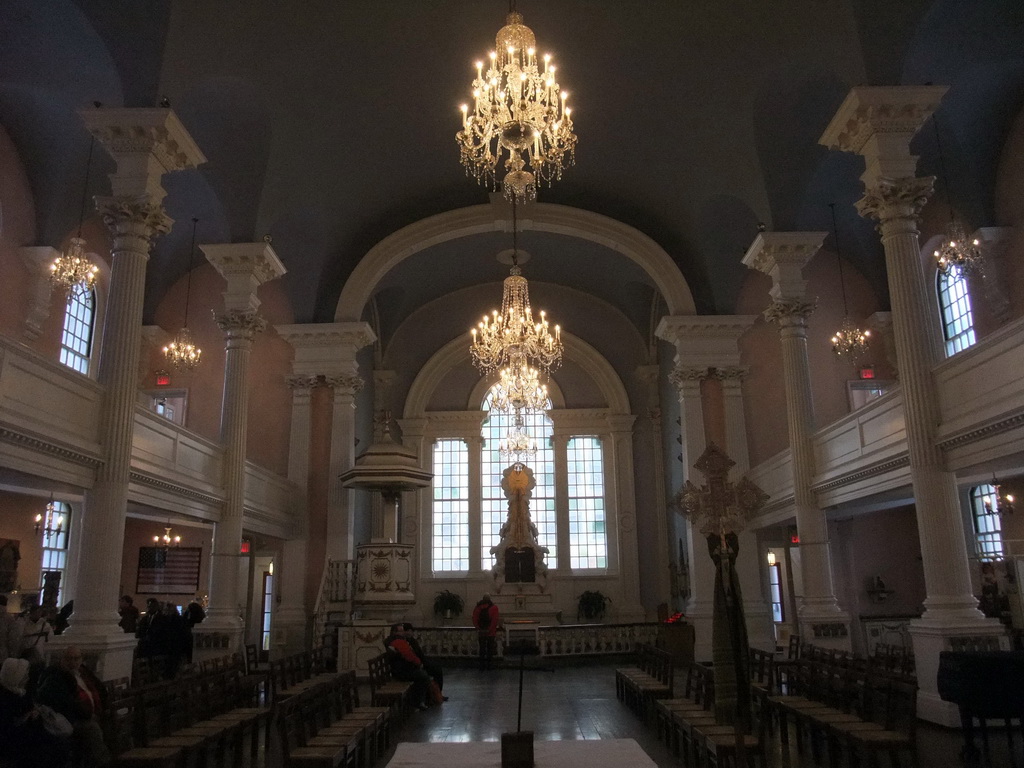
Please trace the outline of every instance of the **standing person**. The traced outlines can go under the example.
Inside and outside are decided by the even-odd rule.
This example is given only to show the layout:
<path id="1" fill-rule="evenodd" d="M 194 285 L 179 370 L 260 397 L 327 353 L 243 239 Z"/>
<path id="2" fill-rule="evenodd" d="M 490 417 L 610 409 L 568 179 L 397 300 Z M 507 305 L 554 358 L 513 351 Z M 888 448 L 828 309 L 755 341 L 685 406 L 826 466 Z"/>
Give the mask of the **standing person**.
<path id="1" fill-rule="evenodd" d="M 55 664 L 46 669 L 41 676 L 36 697 L 37 703 L 49 706 L 69 720 L 74 730 L 72 737 L 73 751 L 81 765 L 91 767 L 108 765 L 111 761 L 111 755 L 105 744 L 103 731 L 100 724 L 105 704 L 103 686 L 93 673 L 84 665 L 81 650 L 74 646 L 68 646 Z"/>
<path id="2" fill-rule="evenodd" d="M 480 670 L 491 669 L 496 651 L 496 638 L 499 622 L 499 609 L 492 601 L 489 594 L 484 594 L 482 598 L 475 606 L 472 617 L 473 626 L 478 630 L 479 656 Z"/>
<path id="3" fill-rule="evenodd" d="M 120 618 L 119 625 L 125 633 L 135 634 L 138 627 L 140 616 L 140 612 L 138 608 L 134 606 L 132 596 L 125 595 L 120 598 L 118 611 Z"/>
<path id="4" fill-rule="evenodd" d="M 394 678 L 403 681 L 412 682 L 411 698 L 415 707 L 420 710 L 427 709 L 426 698 L 431 678 L 426 670 L 420 657 L 416 654 L 406 636 L 404 623 L 399 622 L 391 626 L 391 634 L 384 641 L 385 648 L 388 650 Z"/>
<path id="5" fill-rule="evenodd" d="M 41 651 L 41 644 L 47 643 L 53 629 L 44 616 L 42 605 L 32 604 L 27 615 L 22 621 L 22 629 L 19 656 L 34 665 L 43 666 L 44 660 Z"/>
<path id="6" fill-rule="evenodd" d="M 8 612 L 7 607 L 8 603 L 7 596 L 0 594 L 0 664 L 9 657 L 18 658 L 21 640 L 21 627 L 15 616 Z"/>

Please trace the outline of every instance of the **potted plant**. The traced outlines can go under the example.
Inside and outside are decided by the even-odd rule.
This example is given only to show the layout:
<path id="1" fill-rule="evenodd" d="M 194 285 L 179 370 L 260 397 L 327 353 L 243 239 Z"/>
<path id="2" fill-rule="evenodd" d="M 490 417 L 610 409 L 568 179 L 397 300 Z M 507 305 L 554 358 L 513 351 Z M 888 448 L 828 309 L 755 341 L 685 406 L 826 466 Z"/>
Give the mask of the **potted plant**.
<path id="1" fill-rule="evenodd" d="M 446 589 L 436 593 L 433 605 L 434 613 L 447 619 L 461 614 L 464 607 L 464 600 L 462 596 Z"/>
<path id="2" fill-rule="evenodd" d="M 604 617 L 607 607 L 612 600 L 601 592 L 596 590 L 591 591 L 589 590 L 583 592 L 578 599 L 578 615 L 589 620 L 598 620 Z"/>

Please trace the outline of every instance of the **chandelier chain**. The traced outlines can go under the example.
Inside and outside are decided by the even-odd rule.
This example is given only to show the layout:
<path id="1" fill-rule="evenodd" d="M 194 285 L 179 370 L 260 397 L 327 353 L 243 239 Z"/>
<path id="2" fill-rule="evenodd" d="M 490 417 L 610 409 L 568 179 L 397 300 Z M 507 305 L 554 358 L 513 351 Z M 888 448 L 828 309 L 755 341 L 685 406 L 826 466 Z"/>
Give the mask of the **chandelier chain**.
<path id="1" fill-rule="evenodd" d="M 191 239 L 187 269 L 187 285 L 184 318 L 184 326 L 188 328 L 188 320 L 193 266 L 198 219 L 196 216 L 192 218 L 193 227 Z"/>
<path id="2" fill-rule="evenodd" d="M 840 244 L 838 234 L 838 230 L 835 206 L 836 205 L 833 201 L 829 206 L 831 210 L 831 215 L 833 227 L 834 244 L 836 249 L 837 259 L 839 270 L 839 274 L 844 311 L 844 317 L 849 314 L 848 309 L 843 268 L 843 263 Z"/>
<path id="3" fill-rule="evenodd" d="M 87 158 L 86 169 L 80 208 L 80 214 L 76 237 L 81 238 L 87 203 L 91 168 L 95 143 L 95 136 L 90 135 L 90 143 Z"/>

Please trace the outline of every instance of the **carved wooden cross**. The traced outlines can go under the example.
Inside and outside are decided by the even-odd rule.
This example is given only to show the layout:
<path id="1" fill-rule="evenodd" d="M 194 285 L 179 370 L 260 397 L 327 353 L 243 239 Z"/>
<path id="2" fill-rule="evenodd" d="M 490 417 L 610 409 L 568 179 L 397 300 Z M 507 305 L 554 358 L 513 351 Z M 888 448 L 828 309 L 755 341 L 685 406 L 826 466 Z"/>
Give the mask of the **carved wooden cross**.
<path id="1" fill-rule="evenodd" d="M 728 480 L 729 470 L 736 464 L 717 444 L 711 443 L 693 466 L 706 477 L 707 483 L 699 487 L 688 480 L 679 493 L 677 499 L 684 515 L 691 520 L 702 534 L 723 537 L 728 533 L 737 533 L 745 528 L 748 521 L 754 517 L 769 498 L 758 486 L 744 476 L 735 484 Z"/>

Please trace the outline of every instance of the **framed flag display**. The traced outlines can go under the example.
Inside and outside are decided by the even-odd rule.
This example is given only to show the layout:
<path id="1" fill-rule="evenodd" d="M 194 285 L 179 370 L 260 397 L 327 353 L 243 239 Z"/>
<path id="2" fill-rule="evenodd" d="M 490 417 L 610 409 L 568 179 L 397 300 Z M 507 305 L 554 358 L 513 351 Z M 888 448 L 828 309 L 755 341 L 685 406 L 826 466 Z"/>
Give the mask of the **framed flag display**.
<path id="1" fill-rule="evenodd" d="M 140 547 L 136 594 L 187 594 L 194 593 L 198 590 L 202 547 Z"/>

